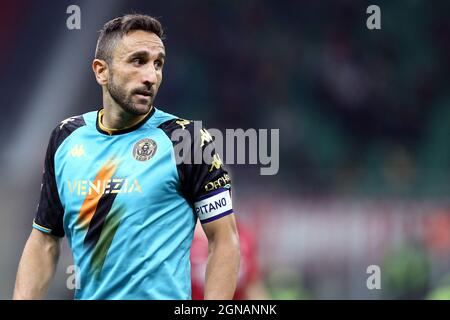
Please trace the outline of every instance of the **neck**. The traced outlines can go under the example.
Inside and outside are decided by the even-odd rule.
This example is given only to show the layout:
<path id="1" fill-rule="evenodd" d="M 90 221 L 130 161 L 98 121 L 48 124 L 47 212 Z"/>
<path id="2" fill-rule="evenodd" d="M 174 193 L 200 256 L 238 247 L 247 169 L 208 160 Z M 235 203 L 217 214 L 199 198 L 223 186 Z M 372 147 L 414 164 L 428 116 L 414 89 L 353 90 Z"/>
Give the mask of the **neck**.
<path id="1" fill-rule="evenodd" d="M 147 114 L 141 115 L 137 115 L 131 114 L 125 111 L 110 97 L 108 99 L 104 99 L 104 109 L 103 116 L 99 119 L 102 125 L 108 129 L 113 131 L 118 130 L 129 128 L 143 120 L 152 110 L 153 106 L 152 106 Z"/>

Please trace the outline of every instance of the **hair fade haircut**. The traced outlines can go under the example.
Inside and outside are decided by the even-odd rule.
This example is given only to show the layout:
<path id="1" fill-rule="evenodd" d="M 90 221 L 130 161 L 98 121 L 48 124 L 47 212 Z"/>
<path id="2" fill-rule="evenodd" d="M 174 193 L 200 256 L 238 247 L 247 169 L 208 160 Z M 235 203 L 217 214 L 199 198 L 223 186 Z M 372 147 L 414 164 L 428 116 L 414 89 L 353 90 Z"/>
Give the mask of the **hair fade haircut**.
<path id="1" fill-rule="evenodd" d="M 140 30 L 150 32 L 156 34 L 162 41 L 164 38 L 164 31 L 159 20 L 152 16 L 141 14 L 129 14 L 113 19 L 104 24 L 103 28 L 99 32 L 99 37 L 97 43 L 95 54 L 95 58 L 98 59 L 104 60 L 108 63 L 112 63 L 112 54 L 116 46 L 118 40 L 130 32 Z"/>

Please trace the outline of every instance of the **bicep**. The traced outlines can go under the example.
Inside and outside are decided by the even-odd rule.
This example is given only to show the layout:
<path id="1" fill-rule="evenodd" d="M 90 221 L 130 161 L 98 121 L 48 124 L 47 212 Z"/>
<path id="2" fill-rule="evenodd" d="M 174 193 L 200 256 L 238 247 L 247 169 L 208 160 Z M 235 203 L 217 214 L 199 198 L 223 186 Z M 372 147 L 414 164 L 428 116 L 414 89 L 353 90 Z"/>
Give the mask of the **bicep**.
<path id="1" fill-rule="evenodd" d="M 38 248 L 43 250 L 40 252 L 46 252 L 50 253 L 54 255 L 58 255 L 60 247 L 60 238 L 43 232 L 34 228 L 33 228 L 30 234 L 29 238 L 27 242 L 27 246 L 34 248 Z"/>
<path id="2" fill-rule="evenodd" d="M 206 223 L 202 224 L 203 229 L 209 241 L 214 241 L 220 239 L 228 240 L 229 241 L 238 242 L 239 240 L 236 224 L 235 218 L 234 214 L 230 214 L 219 219 Z"/>

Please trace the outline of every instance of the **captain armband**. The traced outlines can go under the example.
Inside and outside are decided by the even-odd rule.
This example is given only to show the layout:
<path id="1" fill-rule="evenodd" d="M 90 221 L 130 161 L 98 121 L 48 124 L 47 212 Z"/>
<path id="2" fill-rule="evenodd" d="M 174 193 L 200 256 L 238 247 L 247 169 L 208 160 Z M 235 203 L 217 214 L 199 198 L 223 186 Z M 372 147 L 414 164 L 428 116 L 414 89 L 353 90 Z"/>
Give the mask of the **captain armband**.
<path id="1" fill-rule="evenodd" d="M 202 224 L 216 220 L 229 214 L 233 213 L 232 202 L 229 189 L 221 188 L 212 192 L 211 192 L 197 200 L 194 204 L 194 209 L 196 214 L 200 220 Z"/>

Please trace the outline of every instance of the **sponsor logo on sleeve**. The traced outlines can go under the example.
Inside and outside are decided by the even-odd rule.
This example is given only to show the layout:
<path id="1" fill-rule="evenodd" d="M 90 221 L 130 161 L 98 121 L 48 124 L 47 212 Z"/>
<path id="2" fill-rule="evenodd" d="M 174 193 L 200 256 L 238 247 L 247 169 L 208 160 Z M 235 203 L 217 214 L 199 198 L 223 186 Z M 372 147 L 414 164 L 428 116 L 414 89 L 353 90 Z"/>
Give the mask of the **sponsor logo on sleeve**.
<path id="1" fill-rule="evenodd" d="M 225 173 L 224 175 L 217 179 L 213 181 L 208 182 L 204 187 L 207 192 L 215 190 L 221 188 L 226 187 L 231 181 L 229 175 Z"/>

